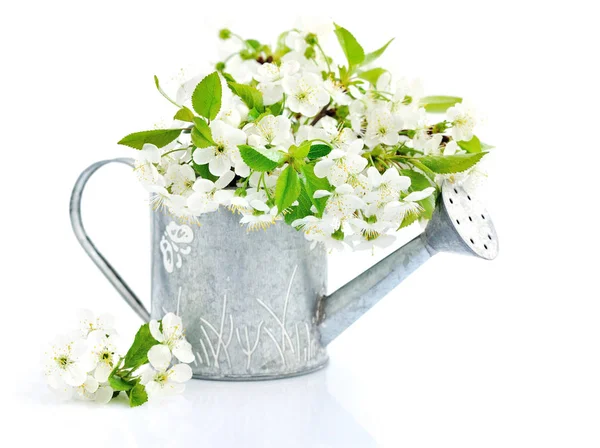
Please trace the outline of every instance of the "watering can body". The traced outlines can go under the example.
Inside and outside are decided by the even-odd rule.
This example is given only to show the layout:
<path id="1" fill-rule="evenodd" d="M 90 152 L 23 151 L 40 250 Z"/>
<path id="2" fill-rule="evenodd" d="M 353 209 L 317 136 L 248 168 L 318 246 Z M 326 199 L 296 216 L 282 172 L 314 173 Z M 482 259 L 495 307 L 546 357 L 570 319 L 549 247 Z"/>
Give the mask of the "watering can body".
<path id="1" fill-rule="evenodd" d="M 80 210 L 82 192 L 89 177 L 100 167 L 113 161 L 132 165 L 130 159 L 115 159 L 96 163 L 83 172 L 75 186 L 71 200 L 71 219 L 76 236 L 88 254 L 124 298 L 143 319 L 159 319 L 170 311 L 182 317 L 188 341 L 192 344 L 195 358 L 191 365 L 195 378 L 223 380 L 256 380 L 282 378 L 315 371 L 326 365 L 328 359 L 325 347 L 412 272 L 439 250 L 469 253 L 492 259 L 497 251 L 497 239 L 490 220 L 485 230 L 477 229 L 489 236 L 487 253 L 478 253 L 458 232 L 447 209 L 449 198 L 454 197 L 453 203 L 461 200 L 459 191 L 446 193 L 425 232 L 329 296 L 325 296 L 327 285 L 327 255 L 321 246 L 312 249 L 301 233 L 280 221 L 265 231 L 249 232 L 239 224 L 239 217 L 224 208 L 202 216 L 202 226 L 182 223 L 168 214 L 158 211 L 152 212 L 152 286 L 151 313 L 147 310 L 115 270 L 95 247 L 83 228 Z"/>

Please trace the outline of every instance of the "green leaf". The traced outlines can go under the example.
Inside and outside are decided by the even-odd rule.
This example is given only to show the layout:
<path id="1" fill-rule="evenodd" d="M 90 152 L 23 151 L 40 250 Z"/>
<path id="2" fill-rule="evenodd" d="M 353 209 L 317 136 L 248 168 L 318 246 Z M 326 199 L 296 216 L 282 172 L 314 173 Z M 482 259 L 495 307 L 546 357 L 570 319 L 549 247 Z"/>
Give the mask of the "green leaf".
<path id="1" fill-rule="evenodd" d="M 331 191 L 332 188 L 327 178 L 319 178 L 314 173 L 314 163 L 307 164 L 302 167 L 302 172 L 305 178 L 306 188 L 311 200 L 321 216 L 323 212 L 328 199 L 327 197 L 316 199 L 314 197 L 314 193 L 318 190 L 322 190 Z"/>
<path id="2" fill-rule="evenodd" d="M 214 120 L 219 112 L 221 107 L 222 91 L 221 81 L 217 72 L 213 72 L 204 78 L 196 87 L 192 95 L 192 105 L 195 112 L 204 117 L 210 120 Z"/>
<path id="3" fill-rule="evenodd" d="M 192 166 L 195 172 L 202 178 L 210 180 L 214 182 L 218 179 L 218 177 L 213 175 L 214 174 L 210 173 L 209 166 L 208 164 L 201 165 L 195 164 L 197 163 L 192 162 Z"/>
<path id="4" fill-rule="evenodd" d="M 468 141 L 457 141 L 458 146 L 462 149 L 470 153 L 478 153 L 482 151 L 482 145 L 478 137 L 474 135 L 473 135 L 472 139 Z"/>
<path id="5" fill-rule="evenodd" d="M 365 55 L 364 50 L 353 35 L 346 29 L 335 24 L 335 33 L 350 66 L 356 66 L 361 64 L 365 59 Z"/>
<path id="6" fill-rule="evenodd" d="M 206 148 L 214 145 L 211 141 L 207 140 L 200 132 L 197 128 L 193 128 L 191 132 L 191 139 L 193 144 L 198 148 Z"/>
<path id="7" fill-rule="evenodd" d="M 255 50 L 257 50 L 261 47 L 261 43 L 257 40 L 253 39 L 249 39 L 245 41 L 247 42 L 246 43 Z"/>
<path id="8" fill-rule="evenodd" d="M 411 184 L 409 188 L 410 191 L 420 191 L 429 187 L 436 186 L 427 177 L 420 173 L 413 170 L 403 169 L 399 171 L 401 175 L 409 177 L 411 180 Z"/>
<path id="9" fill-rule="evenodd" d="M 311 141 L 304 141 L 298 146 L 292 145 L 288 150 L 288 154 L 295 159 L 304 160 L 308 155 L 311 148 Z"/>
<path id="10" fill-rule="evenodd" d="M 490 145 L 483 142 L 479 142 L 481 143 L 481 147 L 483 151 L 487 151 L 491 149 L 496 148 L 492 145 Z"/>
<path id="11" fill-rule="evenodd" d="M 140 327 L 136 335 L 133 343 L 124 358 L 124 369 L 136 369 L 144 364 L 148 362 L 147 354 L 151 347 L 160 343 L 151 335 L 149 324 L 148 322 Z"/>
<path id="12" fill-rule="evenodd" d="M 425 108 L 427 112 L 434 113 L 444 113 L 451 107 L 458 103 L 462 103 L 462 98 L 458 97 L 448 96 L 428 96 L 420 99 L 419 105 Z"/>
<path id="13" fill-rule="evenodd" d="M 417 160 L 422 164 L 432 171 L 439 174 L 448 174 L 460 172 L 467 170 L 477 164 L 488 152 L 479 152 L 481 153 L 469 154 L 462 154 L 447 156 L 427 156 L 416 159 L 410 159 L 413 160 Z"/>
<path id="14" fill-rule="evenodd" d="M 260 118 L 262 118 L 263 114 L 256 109 L 252 108 L 248 113 L 248 122 L 252 122 L 256 121 Z"/>
<path id="15" fill-rule="evenodd" d="M 280 116 L 283 111 L 284 102 L 283 100 L 279 102 L 271 105 L 268 108 L 272 115 L 278 116 L 279 114 Z"/>
<path id="16" fill-rule="evenodd" d="M 222 71 L 221 70 L 221 75 L 225 80 L 225 81 L 229 83 L 230 82 L 236 82 L 232 75 L 226 72 Z"/>
<path id="17" fill-rule="evenodd" d="M 420 218 L 422 214 L 417 212 L 418 213 L 409 213 L 405 215 L 402 221 L 402 222 L 397 230 L 407 227 L 415 222 Z M 421 202 L 423 201 L 419 201 L 419 203 Z M 431 218 L 426 218 L 429 219 Z"/>
<path id="18" fill-rule="evenodd" d="M 152 144 L 160 148 L 164 147 L 179 137 L 183 129 L 159 129 L 157 130 L 143 131 L 130 134 L 120 140 L 118 144 L 123 145 L 137 149 L 142 149 L 144 144 Z"/>
<path id="19" fill-rule="evenodd" d="M 192 142 L 196 147 L 200 148 L 204 148 L 217 145 L 213 142 L 212 133 L 210 128 L 204 119 L 195 116 L 194 120 L 195 126 L 192 130 L 191 135 Z"/>
<path id="20" fill-rule="evenodd" d="M 195 117 L 192 111 L 188 108 L 184 106 L 182 108 L 178 110 L 174 117 L 175 120 L 179 120 L 189 122 L 193 122 Z"/>
<path id="21" fill-rule="evenodd" d="M 370 53 L 366 54 L 364 60 L 362 64 L 365 65 L 375 61 L 377 59 L 384 53 L 387 48 L 394 40 L 394 38 L 390 39 L 385 45 L 378 49 Z"/>
<path id="22" fill-rule="evenodd" d="M 110 385 L 113 390 L 118 391 L 128 391 L 132 389 L 136 385 L 136 381 L 128 381 L 115 374 L 115 375 L 111 374 L 108 380 Z"/>
<path id="23" fill-rule="evenodd" d="M 327 156 L 332 150 L 332 149 L 333 148 L 328 145 L 324 144 L 318 144 L 310 146 L 310 152 L 309 150 L 307 157 L 312 160 Z"/>
<path id="24" fill-rule="evenodd" d="M 373 68 L 373 69 L 366 71 L 362 72 L 357 76 L 361 79 L 365 80 L 374 86 L 376 85 L 379 78 L 383 73 L 387 72 L 388 71 L 382 68 Z"/>
<path id="25" fill-rule="evenodd" d="M 283 155 L 279 152 L 271 149 L 260 148 L 256 148 L 246 145 L 239 145 L 238 147 L 243 161 L 253 170 L 263 172 L 271 171 L 279 165 L 283 159 Z"/>
<path id="26" fill-rule="evenodd" d="M 243 102 L 247 105 L 249 109 L 255 109 L 259 112 L 264 111 L 263 96 L 261 92 L 257 89 L 251 86 L 246 85 L 237 83 L 230 82 L 228 85 L 233 92 L 235 94 L 241 98 Z"/>
<path id="27" fill-rule="evenodd" d="M 276 183 L 275 196 L 275 203 L 280 213 L 292 205 L 292 204 L 299 197 L 301 190 L 301 184 L 297 173 L 291 165 L 288 165 L 281 173 Z"/>
<path id="28" fill-rule="evenodd" d="M 130 407 L 136 407 L 142 405 L 148 401 L 148 396 L 146 391 L 144 385 L 138 383 L 128 392 Z"/>
<path id="29" fill-rule="evenodd" d="M 313 205 L 309 195 L 306 189 L 306 185 L 301 180 L 301 189 L 300 194 L 298 198 L 298 206 L 293 207 L 291 212 L 285 215 L 285 222 L 290 226 L 295 220 L 300 219 L 312 214 L 311 207 Z"/>

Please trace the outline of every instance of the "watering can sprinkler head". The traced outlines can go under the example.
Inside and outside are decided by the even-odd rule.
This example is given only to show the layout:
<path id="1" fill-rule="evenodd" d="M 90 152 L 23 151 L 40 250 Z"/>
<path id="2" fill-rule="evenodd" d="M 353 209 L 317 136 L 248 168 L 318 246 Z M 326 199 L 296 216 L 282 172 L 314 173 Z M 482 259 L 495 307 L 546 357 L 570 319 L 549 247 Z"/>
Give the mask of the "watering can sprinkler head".
<path id="1" fill-rule="evenodd" d="M 480 257 L 489 260 L 496 258 L 498 251 L 498 238 L 493 224 L 488 213 L 481 203 L 470 193 L 460 186 L 447 181 L 443 184 L 440 198 L 431 220 L 425 229 L 424 238 L 426 243 L 433 252 L 451 252 Z"/>
<path id="2" fill-rule="evenodd" d="M 475 196 L 460 186 L 446 181 L 442 187 L 438 203 L 431 219 L 423 233 L 327 297 L 322 298 L 317 315 L 320 323 L 321 341 L 327 345 L 414 271 L 438 252 L 450 252 L 480 257 L 491 261 L 498 255 L 498 239 L 495 229 L 488 213 Z"/>

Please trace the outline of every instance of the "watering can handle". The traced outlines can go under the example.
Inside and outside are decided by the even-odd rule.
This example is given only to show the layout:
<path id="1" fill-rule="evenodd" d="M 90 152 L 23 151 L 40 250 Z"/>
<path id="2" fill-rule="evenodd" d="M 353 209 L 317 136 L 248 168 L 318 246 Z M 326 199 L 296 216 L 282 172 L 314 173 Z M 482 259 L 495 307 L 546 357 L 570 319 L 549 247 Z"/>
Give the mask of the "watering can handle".
<path id="1" fill-rule="evenodd" d="M 91 176 L 100 168 L 108 164 L 113 162 L 125 164 L 133 168 L 134 164 L 133 159 L 127 158 L 115 158 L 115 159 L 100 161 L 93 164 L 81 173 L 74 186 L 70 201 L 70 216 L 72 227 L 76 237 L 83 248 L 88 255 L 124 299 L 144 321 L 150 320 L 150 313 L 144 306 L 140 300 L 112 266 L 94 245 L 86 232 L 82 221 L 81 212 L 81 202 L 84 189 Z"/>

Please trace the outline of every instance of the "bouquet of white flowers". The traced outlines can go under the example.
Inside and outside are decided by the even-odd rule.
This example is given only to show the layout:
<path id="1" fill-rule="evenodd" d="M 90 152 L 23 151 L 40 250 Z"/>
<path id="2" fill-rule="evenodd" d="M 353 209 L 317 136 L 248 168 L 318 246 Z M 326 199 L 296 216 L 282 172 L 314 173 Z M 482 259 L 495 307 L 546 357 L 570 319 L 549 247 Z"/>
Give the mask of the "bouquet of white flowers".
<path id="1" fill-rule="evenodd" d="M 344 27 L 330 24 L 347 60 L 340 66 L 323 50 L 321 34 L 292 30 L 282 33 L 274 46 L 241 37 L 225 29 L 220 32 L 220 39 L 240 41 L 239 49 L 217 65 L 215 73 L 183 83 L 174 100 L 163 90 L 155 76 L 156 88 L 177 108 L 171 128 L 137 132 L 124 137 L 119 143 L 140 150 L 135 172 L 152 196 L 153 206 L 166 210 L 181 220 L 198 222 L 203 214 L 214 212 L 221 206 L 241 214 L 241 222 L 251 230 L 264 229 L 281 220 L 303 232 L 308 240 L 336 249 L 384 247 L 394 240 L 394 232 L 417 221 L 431 218 L 442 181 L 463 182 L 491 147 L 482 143 L 472 132 L 476 122 L 471 109 L 463 104 L 461 98 L 446 96 L 422 96 L 419 84 L 402 79 L 393 84 L 390 72 L 374 64 L 393 41 L 370 53 L 366 53 L 353 35 Z"/>

